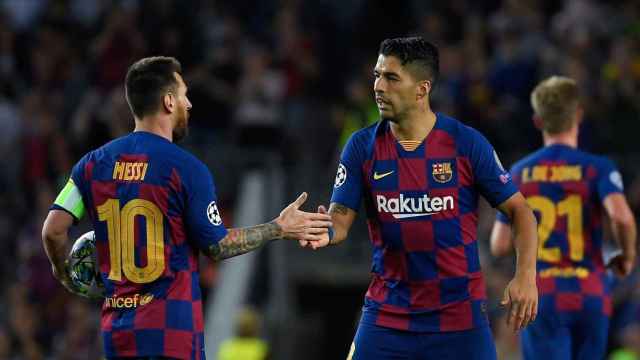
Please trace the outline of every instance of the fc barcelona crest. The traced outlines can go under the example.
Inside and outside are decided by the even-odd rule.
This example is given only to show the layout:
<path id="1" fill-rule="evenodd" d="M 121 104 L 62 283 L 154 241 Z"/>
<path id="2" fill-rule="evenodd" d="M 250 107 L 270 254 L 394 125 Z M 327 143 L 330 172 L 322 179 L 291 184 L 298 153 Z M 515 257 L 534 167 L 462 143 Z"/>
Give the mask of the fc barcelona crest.
<path id="1" fill-rule="evenodd" d="M 451 162 L 443 162 L 441 163 L 436 163 L 432 164 L 432 173 L 434 180 L 440 183 L 444 183 L 448 182 L 452 179 L 453 173 Z"/>

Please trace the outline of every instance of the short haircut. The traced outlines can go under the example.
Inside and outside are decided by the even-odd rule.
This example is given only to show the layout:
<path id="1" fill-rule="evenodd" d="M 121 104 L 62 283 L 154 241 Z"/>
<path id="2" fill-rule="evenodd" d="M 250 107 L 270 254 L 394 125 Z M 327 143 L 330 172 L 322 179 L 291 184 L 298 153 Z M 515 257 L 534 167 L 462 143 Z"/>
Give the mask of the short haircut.
<path id="1" fill-rule="evenodd" d="M 404 38 L 385 39 L 380 45 L 379 54 L 386 56 L 392 56 L 396 57 L 400 60 L 402 65 L 406 67 L 416 80 L 430 80 L 433 86 L 436 82 L 439 75 L 439 57 L 438 48 L 433 44 L 425 40 L 421 37 L 404 37 Z"/>
<path id="2" fill-rule="evenodd" d="M 175 73 L 181 74 L 181 65 L 178 60 L 172 57 L 159 57 L 150 57 L 141 59 L 129 67 L 125 80 L 125 84 L 126 98 L 133 114 L 139 119 L 143 118 L 144 116 L 153 114 L 158 110 L 161 103 L 162 96 L 169 90 L 177 90 L 178 83 L 174 74 Z"/>
<path id="3" fill-rule="evenodd" d="M 559 76 L 553 76 L 542 81 L 536 86 L 531 95 L 531 104 L 535 113 L 542 121 L 542 129 L 551 134 L 557 134 L 568 130 L 573 126 L 574 116 L 576 110 L 579 104 L 580 98 L 579 90 L 576 81 L 570 78 Z"/>

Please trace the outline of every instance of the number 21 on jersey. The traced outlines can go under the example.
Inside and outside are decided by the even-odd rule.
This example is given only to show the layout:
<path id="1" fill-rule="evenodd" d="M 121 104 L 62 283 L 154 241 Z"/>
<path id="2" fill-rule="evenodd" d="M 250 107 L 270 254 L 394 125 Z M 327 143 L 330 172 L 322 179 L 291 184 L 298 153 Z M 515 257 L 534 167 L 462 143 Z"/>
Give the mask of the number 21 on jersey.
<path id="1" fill-rule="evenodd" d="M 561 261 L 562 255 L 560 247 L 546 247 L 545 243 L 549 240 L 552 233 L 555 228 L 559 216 L 567 216 L 567 234 L 570 260 L 577 262 L 583 260 L 584 254 L 583 220 L 582 211 L 582 198 L 578 195 L 570 195 L 561 201 L 555 203 L 547 197 L 536 195 L 527 198 L 527 202 L 532 209 L 539 212 L 540 216 L 538 227 L 539 246 L 538 247 L 538 259 L 551 263 L 557 263 Z"/>
<path id="2" fill-rule="evenodd" d="M 160 277 L 164 270 L 165 266 L 163 229 L 163 214 L 155 204 L 147 200 L 141 199 L 134 199 L 130 201 L 120 210 L 120 199 L 109 199 L 101 205 L 97 207 L 99 220 L 107 222 L 110 265 L 109 279 L 116 281 L 122 280 L 122 273 L 129 280 L 135 283 L 149 283 Z M 146 243 L 147 266 L 141 267 L 135 265 L 135 220 L 136 216 L 144 216 L 146 224 Z"/>

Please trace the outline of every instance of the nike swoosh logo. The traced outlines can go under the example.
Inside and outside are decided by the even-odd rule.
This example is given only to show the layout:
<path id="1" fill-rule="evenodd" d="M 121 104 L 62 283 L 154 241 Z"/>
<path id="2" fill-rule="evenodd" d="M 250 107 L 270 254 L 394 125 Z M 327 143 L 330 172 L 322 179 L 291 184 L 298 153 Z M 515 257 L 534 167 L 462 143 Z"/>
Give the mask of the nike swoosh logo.
<path id="1" fill-rule="evenodd" d="M 375 181 L 383 178 L 387 176 L 392 174 L 395 171 L 390 171 L 386 173 L 379 174 L 376 172 L 375 171 L 373 177 Z"/>

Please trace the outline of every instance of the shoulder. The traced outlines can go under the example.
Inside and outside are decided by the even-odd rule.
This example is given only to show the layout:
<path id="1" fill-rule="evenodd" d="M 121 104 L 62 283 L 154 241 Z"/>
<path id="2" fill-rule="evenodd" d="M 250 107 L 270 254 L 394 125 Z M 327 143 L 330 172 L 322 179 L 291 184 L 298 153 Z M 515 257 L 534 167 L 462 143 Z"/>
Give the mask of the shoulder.
<path id="1" fill-rule="evenodd" d="M 384 121 L 380 121 L 378 122 L 356 131 L 350 136 L 349 142 L 357 146 L 364 145 L 374 140 L 377 135 L 382 132 L 380 131 L 384 126 Z"/>
<path id="2" fill-rule="evenodd" d="M 350 137 L 345 146 L 344 153 L 350 157 L 356 156 L 361 159 L 365 159 L 372 153 L 375 141 L 377 137 L 384 133 L 386 125 L 386 121 L 381 121 L 354 132 Z"/>

